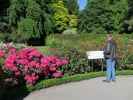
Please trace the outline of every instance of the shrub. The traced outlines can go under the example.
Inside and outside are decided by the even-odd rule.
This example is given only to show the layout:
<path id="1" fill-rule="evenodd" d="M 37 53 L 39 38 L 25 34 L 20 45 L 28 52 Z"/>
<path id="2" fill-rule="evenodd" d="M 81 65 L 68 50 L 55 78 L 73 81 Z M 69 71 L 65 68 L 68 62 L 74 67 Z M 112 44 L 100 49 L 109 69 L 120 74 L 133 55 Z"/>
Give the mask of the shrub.
<path id="1" fill-rule="evenodd" d="M 51 35 L 47 37 L 46 41 L 46 45 L 48 45 L 50 47 L 54 48 L 55 47 L 59 47 L 60 44 L 61 46 L 61 42 L 60 41 L 62 40 L 58 39 L 57 39 L 53 36 L 55 35 Z"/>
<path id="2" fill-rule="evenodd" d="M 88 60 L 86 56 L 75 49 L 72 49 L 70 50 L 65 53 L 64 52 L 64 57 L 68 59 L 69 60 L 69 64 L 66 65 L 60 68 L 62 72 L 63 71 L 66 75 L 72 75 L 77 74 L 90 72 L 90 66 L 88 62 Z"/>
<path id="3" fill-rule="evenodd" d="M 63 59 L 58 58 L 60 57 L 52 56 L 46 56 L 40 53 L 37 49 L 33 48 L 23 48 L 18 50 L 15 48 L 9 46 L 9 48 L 7 49 L 1 49 L 0 56 L 1 54 L 1 59 L 5 58 L 3 69 L 9 76 L 14 78 L 19 79 L 25 80 L 27 84 L 33 85 L 40 79 L 38 78 L 44 77 L 42 78 L 50 77 L 54 77 L 56 78 L 64 76 L 62 75 L 64 74 L 57 69 L 61 67 L 61 66 L 67 64 L 67 60 Z"/>
<path id="4" fill-rule="evenodd" d="M 133 69 L 133 55 L 132 54 L 128 54 L 126 57 L 122 57 L 124 58 L 119 61 L 119 67 L 120 65 L 122 69 Z"/>
<path id="5" fill-rule="evenodd" d="M 77 28 L 78 22 L 78 17 L 75 15 L 69 15 L 69 21 L 70 19 L 69 23 L 69 27 L 73 28 Z"/>

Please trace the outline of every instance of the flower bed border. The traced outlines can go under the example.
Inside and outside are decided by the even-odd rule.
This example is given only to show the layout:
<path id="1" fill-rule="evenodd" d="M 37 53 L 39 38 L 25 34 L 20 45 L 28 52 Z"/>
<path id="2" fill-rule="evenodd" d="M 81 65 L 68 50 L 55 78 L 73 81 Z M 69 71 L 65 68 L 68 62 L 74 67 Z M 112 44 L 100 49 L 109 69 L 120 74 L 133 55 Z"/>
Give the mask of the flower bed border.
<path id="1" fill-rule="evenodd" d="M 71 76 L 67 76 L 62 78 L 54 79 L 43 80 L 39 82 L 34 86 L 27 86 L 28 91 L 30 92 L 38 90 L 45 88 L 48 88 L 54 86 L 65 84 L 67 83 L 80 81 L 94 78 L 101 77 L 105 75 L 105 72 L 90 72 L 92 73 L 80 74 L 79 74 Z M 118 71 L 116 72 L 117 76 L 120 75 L 133 75 L 133 70 L 120 70 L 122 71 Z"/>

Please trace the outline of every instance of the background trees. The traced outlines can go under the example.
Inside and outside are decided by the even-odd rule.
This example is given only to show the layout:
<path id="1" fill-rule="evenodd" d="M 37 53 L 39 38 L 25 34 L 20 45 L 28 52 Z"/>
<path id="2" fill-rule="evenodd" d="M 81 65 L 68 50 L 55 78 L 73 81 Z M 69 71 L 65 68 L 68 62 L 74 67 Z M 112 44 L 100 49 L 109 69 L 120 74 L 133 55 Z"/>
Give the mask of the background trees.
<path id="1" fill-rule="evenodd" d="M 114 32 L 120 32 L 121 30 L 121 26 L 122 28 L 123 21 L 127 14 L 128 10 L 128 4 L 127 0 L 112 0 L 114 1 L 110 0 L 89 0 L 87 5 L 84 11 L 83 10 L 80 14 L 79 27 L 80 31 L 87 32 L 103 33 Z"/>
<path id="2" fill-rule="evenodd" d="M 55 0 L 51 3 L 51 7 L 53 11 L 53 15 L 52 16 L 55 26 L 55 32 L 57 33 L 61 33 L 65 30 L 69 29 L 70 27 L 71 29 L 75 28 L 73 29 L 77 28 L 77 22 L 78 16 L 77 18 L 78 12 L 78 7 L 77 0 Z"/>
<path id="3" fill-rule="evenodd" d="M 100 33 L 98 34 L 105 33 L 113 32 L 118 33 L 132 33 L 133 31 L 133 9 L 132 4 L 133 6 L 133 1 L 131 0 L 88 0 L 88 2 L 84 10 L 79 10 L 78 0 L 1 0 L 0 13 L 0 38 L 1 40 L 21 42 L 26 42 L 33 39 L 41 40 L 41 42 L 44 42 L 46 36 L 51 33 L 64 33 L 64 31 L 70 32 L 70 34 L 72 30 L 79 31 L 79 33 Z"/>
<path id="4" fill-rule="evenodd" d="M 18 40 L 20 41 L 24 41 L 27 40 L 31 38 L 39 38 L 41 36 L 45 36 L 49 33 L 52 32 L 52 28 L 53 26 L 51 18 L 51 12 L 48 6 L 51 1 L 52 0 L 12 0 L 11 3 L 11 4 L 8 10 L 9 10 L 9 23 L 14 30 L 12 30 L 14 37 L 22 37 Z"/>
<path id="5" fill-rule="evenodd" d="M 69 14 L 77 15 L 79 11 L 78 0 L 64 0 L 64 2 L 67 8 L 68 8 Z"/>
<path id="6" fill-rule="evenodd" d="M 51 3 L 51 7 L 53 10 L 52 18 L 54 22 L 55 26 L 55 32 L 58 32 L 56 33 L 61 32 L 66 29 L 67 29 L 69 21 L 69 16 L 68 9 L 66 8 L 64 3 L 63 0 L 56 0 Z"/>

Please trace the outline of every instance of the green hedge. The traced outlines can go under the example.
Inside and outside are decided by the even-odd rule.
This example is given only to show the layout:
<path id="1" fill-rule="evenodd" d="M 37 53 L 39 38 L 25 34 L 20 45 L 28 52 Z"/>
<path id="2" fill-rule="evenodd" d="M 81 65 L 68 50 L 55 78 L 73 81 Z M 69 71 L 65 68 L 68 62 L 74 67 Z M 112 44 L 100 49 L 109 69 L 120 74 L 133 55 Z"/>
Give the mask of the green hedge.
<path id="1" fill-rule="evenodd" d="M 100 77 L 105 75 L 105 72 L 93 72 L 91 73 L 81 74 L 70 76 L 65 77 L 57 79 L 53 79 L 43 80 L 37 83 L 34 87 L 28 86 L 27 87 L 29 92 L 36 91 L 34 90 L 39 90 L 43 88 L 46 88 L 58 85 L 65 84 L 71 82 L 75 82 L 83 80 L 85 80 L 93 78 Z M 117 73 L 115 74 L 120 75 L 133 75 L 133 70 L 123 70 L 121 71 L 117 71 Z"/>

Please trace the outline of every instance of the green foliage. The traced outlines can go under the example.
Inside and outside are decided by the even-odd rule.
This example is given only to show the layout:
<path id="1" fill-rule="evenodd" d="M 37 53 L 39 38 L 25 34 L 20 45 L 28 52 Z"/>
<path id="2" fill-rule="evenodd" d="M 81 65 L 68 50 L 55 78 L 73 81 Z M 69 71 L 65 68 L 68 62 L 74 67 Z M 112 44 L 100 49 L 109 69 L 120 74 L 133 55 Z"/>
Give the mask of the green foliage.
<path id="1" fill-rule="evenodd" d="M 25 0 L 10 0 L 10 6 L 8 10 L 9 20 L 9 24 L 15 26 L 17 26 L 18 21 L 22 18 L 25 17 L 25 9 L 26 5 Z"/>
<path id="2" fill-rule="evenodd" d="M 133 1 L 132 0 L 128 0 L 128 12 L 125 19 L 123 25 L 123 29 L 121 30 L 127 33 L 132 33 L 133 31 L 133 8 L 132 4 L 133 6 Z"/>
<path id="3" fill-rule="evenodd" d="M 91 70 L 90 66 L 88 62 L 88 60 L 85 54 L 80 53 L 79 51 L 75 49 L 72 49 L 66 52 L 65 53 L 63 56 L 68 59 L 69 63 L 69 64 L 66 65 L 61 68 L 61 72 L 62 71 L 67 75 L 73 75 L 82 73 L 86 73 L 91 71 L 90 68 Z"/>
<path id="4" fill-rule="evenodd" d="M 19 38 L 20 36 L 19 40 L 21 40 L 19 41 L 24 40 L 22 41 L 27 40 L 32 37 L 35 37 L 34 28 L 35 24 L 34 20 L 33 20 L 29 18 L 26 18 L 22 20 L 18 23 L 18 31 L 17 34 Z"/>
<path id="5" fill-rule="evenodd" d="M 69 15 L 69 27 L 72 28 L 77 29 L 78 21 L 78 17 L 75 15 Z"/>
<path id="6" fill-rule="evenodd" d="M 128 58 L 128 64 L 133 64 L 133 55 L 130 55 Z"/>
<path id="7" fill-rule="evenodd" d="M 79 0 L 64 0 L 64 2 L 66 6 L 68 9 L 70 15 L 77 15 L 79 11 L 77 10 L 79 10 L 78 1 Z"/>
<path id="8" fill-rule="evenodd" d="M 123 22 L 127 14 L 128 10 L 128 0 L 121 0 L 119 1 L 114 1 L 112 5 L 111 4 L 110 8 L 112 12 L 112 17 L 111 18 L 113 22 L 113 30 L 119 32 L 123 29 L 122 28 Z"/>
<path id="9" fill-rule="evenodd" d="M 20 0 L 11 0 L 11 2 L 10 6 L 8 10 L 9 14 L 9 22 L 12 27 L 13 36 L 17 38 L 21 34 L 22 40 L 26 40 L 30 38 L 37 38 L 41 36 L 46 36 L 46 34 L 48 34 L 52 32 L 53 25 L 51 15 L 52 11 L 50 9 L 48 5 L 51 3 L 51 0 Z M 15 30 L 19 30 L 20 31 L 15 32 L 17 31 Z M 23 26 L 21 29 L 20 26 Z M 23 32 L 21 33 L 19 32 Z M 29 22 L 26 22 L 27 21 Z"/>
<path id="10" fill-rule="evenodd" d="M 57 39 L 53 36 L 55 35 L 51 35 L 47 37 L 46 41 L 46 45 L 54 48 L 55 47 L 59 47 L 59 45 L 61 45 L 60 39 Z"/>
<path id="11" fill-rule="evenodd" d="M 68 10 L 65 6 L 63 0 L 59 0 L 54 2 L 51 4 L 51 6 L 54 11 L 52 18 L 53 16 L 54 25 L 55 23 L 55 28 L 57 32 L 61 32 L 66 29 L 67 29 L 69 21 L 69 15 Z"/>
<path id="12" fill-rule="evenodd" d="M 41 6 L 34 0 L 26 0 L 28 1 L 27 4 L 28 4 L 27 7 L 26 12 L 26 16 L 29 17 L 34 20 L 39 20 L 41 16 Z"/>
<path id="13" fill-rule="evenodd" d="M 118 0 L 120 1 L 114 0 L 115 1 L 107 0 L 88 0 L 88 3 L 86 8 L 80 13 L 79 18 L 80 18 L 79 23 L 79 27 L 80 31 L 85 32 L 92 32 L 97 33 L 97 31 L 94 31 L 98 29 L 99 30 L 104 32 L 101 33 L 116 32 L 120 32 L 121 30 L 121 29 L 123 22 L 128 10 L 128 4 L 127 0 Z"/>
<path id="14" fill-rule="evenodd" d="M 10 37 L 10 33 L 4 32 L 6 33 L 0 33 L 0 41 L 4 41 L 4 42 L 8 40 Z"/>

